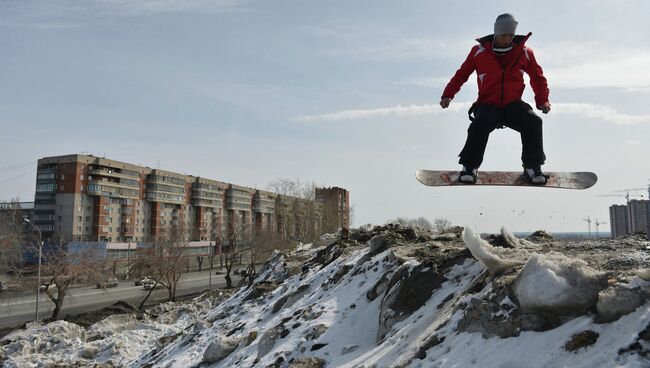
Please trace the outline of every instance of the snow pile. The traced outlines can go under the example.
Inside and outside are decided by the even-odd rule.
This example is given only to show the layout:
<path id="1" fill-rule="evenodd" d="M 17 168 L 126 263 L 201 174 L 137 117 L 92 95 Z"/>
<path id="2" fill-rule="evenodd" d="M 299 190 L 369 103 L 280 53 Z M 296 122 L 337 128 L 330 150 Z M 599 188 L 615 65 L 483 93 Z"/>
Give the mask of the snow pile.
<path id="1" fill-rule="evenodd" d="M 544 246 L 520 241 L 504 230 L 501 235 L 513 248 L 494 247 L 466 228 L 463 235 L 432 236 L 393 226 L 385 226 L 368 230 L 362 236 L 352 233 L 349 240 L 329 238 L 311 249 L 311 256 L 295 268 L 285 254 L 275 254 L 250 287 L 243 287 L 222 303 L 193 304 L 182 313 L 171 304 L 160 306 L 160 312 L 168 317 L 143 320 L 113 317 L 84 330 L 67 328 L 61 350 L 38 356 L 42 364 L 90 365 L 110 361 L 115 366 L 138 367 L 271 367 L 286 368 L 309 367 L 531 367 L 650 367 L 650 282 L 642 276 L 649 265 L 640 258 L 631 263 L 637 268 L 621 271 L 600 268 L 613 253 L 598 247 L 586 259 L 601 255 L 599 262 L 582 261 L 559 252 L 568 248 L 545 241 Z M 27 365 L 28 353 L 38 352 L 33 340 L 48 332 L 34 330 L 31 338 L 14 336 L 10 343 L 0 342 L 6 366 Z M 113 342 L 137 341 L 138 336 L 145 336 L 146 326 L 154 331 L 161 321 L 167 322 L 165 331 L 152 332 L 136 351 L 125 352 L 123 347 L 107 348 Z M 101 342 L 95 355 L 88 351 L 88 336 L 97 336 Z M 22 341 L 26 353 L 17 348 L 18 341 Z M 590 251 L 574 247 L 569 252 Z M 7 354 L 7 347 L 13 344 L 13 353 Z"/>
<path id="2" fill-rule="evenodd" d="M 56 321 L 43 325 L 39 323 L 31 323 L 23 330 L 14 331 L 0 340 L 0 363 L 4 362 L 4 367 L 43 366 L 51 365 L 70 366 L 77 364 L 86 364 L 90 362 L 107 364 L 111 366 L 125 366 L 135 359 L 158 345 L 181 335 L 185 329 L 192 326 L 211 305 L 207 299 L 186 304 L 165 303 L 154 308 L 146 317 L 139 319 L 130 314 L 112 315 L 86 329 L 76 324 L 65 321 Z"/>

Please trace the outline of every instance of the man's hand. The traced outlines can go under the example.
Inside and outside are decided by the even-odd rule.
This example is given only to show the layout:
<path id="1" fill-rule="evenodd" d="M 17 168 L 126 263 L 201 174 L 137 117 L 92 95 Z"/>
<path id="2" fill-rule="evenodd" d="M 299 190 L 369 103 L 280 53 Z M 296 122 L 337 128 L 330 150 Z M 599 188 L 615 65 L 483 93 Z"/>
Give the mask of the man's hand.
<path id="1" fill-rule="evenodd" d="M 536 107 L 544 113 L 544 114 L 548 114 L 548 111 L 549 113 L 551 109 L 550 104 L 544 104 L 546 105 L 538 106 Z"/>
<path id="2" fill-rule="evenodd" d="M 443 109 L 447 108 L 450 104 L 451 100 L 451 98 L 443 98 L 445 97 L 441 98 L 440 105 Z"/>

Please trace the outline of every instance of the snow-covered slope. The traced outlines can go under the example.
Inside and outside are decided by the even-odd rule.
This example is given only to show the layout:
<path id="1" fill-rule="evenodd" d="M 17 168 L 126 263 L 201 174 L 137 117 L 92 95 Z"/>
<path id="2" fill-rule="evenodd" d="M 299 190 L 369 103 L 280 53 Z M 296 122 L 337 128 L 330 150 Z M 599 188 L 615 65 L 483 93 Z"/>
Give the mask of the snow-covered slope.
<path id="1" fill-rule="evenodd" d="M 92 365 L 97 362 L 134 367 L 512 367 L 650 367 L 650 283 L 647 279 L 648 258 L 637 257 L 614 269 L 575 258 L 579 250 L 548 242 L 540 244 L 517 240 L 505 231 L 502 235 L 514 248 L 493 247 L 468 229 L 434 237 L 411 230 L 390 226 L 378 227 L 367 233 L 352 233 L 352 240 L 332 239 L 323 246 L 305 247 L 301 254 L 274 254 L 251 288 L 242 288 L 226 301 L 196 301 L 183 312 L 170 306 L 167 319 L 123 320 L 118 316 L 85 330 L 59 321 L 50 325 L 63 331 L 55 343 L 43 325 L 16 332 L 1 340 L 3 362 L 8 367 L 34 362 L 33 353 L 44 363 Z M 601 248 L 586 250 L 585 259 L 601 256 L 612 258 L 625 247 L 607 252 Z M 647 244 L 632 244 L 633 250 L 642 255 Z M 294 260 L 307 254 L 308 262 L 296 264 Z"/>

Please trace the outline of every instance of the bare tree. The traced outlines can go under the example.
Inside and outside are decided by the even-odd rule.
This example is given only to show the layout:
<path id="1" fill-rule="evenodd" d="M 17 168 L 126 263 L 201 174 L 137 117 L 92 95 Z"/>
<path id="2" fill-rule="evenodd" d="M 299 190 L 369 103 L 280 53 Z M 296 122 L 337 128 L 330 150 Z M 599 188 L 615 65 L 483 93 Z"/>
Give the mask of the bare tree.
<path id="1" fill-rule="evenodd" d="M 54 303 L 55 307 L 50 318 L 52 320 L 57 319 L 65 300 L 69 293 L 69 289 L 76 281 L 85 281 L 102 278 L 106 271 L 106 261 L 103 253 L 100 249 L 86 247 L 75 249 L 70 249 L 67 243 L 60 239 L 55 245 L 51 245 L 45 248 L 42 254 L 42 273 L 46 276 L 47 284 L 45 291 L 49 299 Z M 37 248 L 32 251 L 38 252 Z"/>
<path id="2" fill-rule="evenodd" d="M 423 230 L 431 231 L 434 229 L 434 225 L 426 218 L 421 216 L 422 217 L 414 218 L 398 217 L 394 219 L 387 221 L 387 223 L 391 223 L 398 224 L 404 227 L 415 227 L 419 228 Z"/>
<path id="3" fill-rule="evenodd" d="M 145 270 L 152 279 L 153 284 L 141 302 L 139 307 L 142 309 L 154 290 L 160 286 L 167 290 L 169 301 L 176 301 L 177 286 L 183 273 L 185 272 L 189 255 L 188 248 L 189 243 L 188 236 L 184 222 L 180 222 L 168 229 L 167 234 L 158 238 L 153 245 L 142 252 L 142 256 L 136 263 L 140 271 Z"/>
<path id="4" fill-rule="evenodd" d="M 8 208 L 0 212 L 0 272 L 17 272 L 22 266 L 22 260 L 21 243 L 24 239 L 23 226 L 23 213 L 18 197 L 11 200 Z"/>
<path id="5" fill-rule="evenodd" d="M 250 250 L 247 248 L 243 248 L 241 243 L 249 229 L 249 225 L 241 222 L 237 222 L 229 234 L 226 242 L 222 247 L 222 254 L 224 261 L 225 272 L 226 288 L 232 288 L 233 286 L 231 274 L 233 267 L 237 260 L 241 258 L 244 253 L 245 252 Z"/>
<path id="6" fill-rule="evenodd" d="M 433 226 L 434 230 L 438 233 L 443 233 L 447 230 L 452 226 L 452 222 L 447 219 L 443 218 L 435 218 Z"/>
<path id="7" fill-rule="evenodd" d="M 428 231 L 432 231 L 433 230 L 433 226 L 431 222 L 427 219 L 424 217 L 419 217 L 411 220 L 411 226 L 416 227 L 420 229 Z"/>
<path id="8" fill-rule="evenodd" d="M 269 189 L 277 194 L 314 201 L 315 199 L 315 190 L 318 185 L 314 182 L 301 182 L 300 179 L 293 180 L 286 178 L 279 178 L 270 182 L 268 186 Z"/>

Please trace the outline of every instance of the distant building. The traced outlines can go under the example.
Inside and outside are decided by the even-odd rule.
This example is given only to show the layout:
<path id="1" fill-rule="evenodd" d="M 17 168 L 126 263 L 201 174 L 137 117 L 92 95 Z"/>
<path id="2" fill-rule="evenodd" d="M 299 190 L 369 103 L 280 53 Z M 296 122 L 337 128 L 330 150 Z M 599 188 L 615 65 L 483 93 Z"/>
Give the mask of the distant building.
<path id="1" fill-rule="evenodd" d="M 609 212 L 611 231 L 612 238 L 616 238 L 628 234 L 629 223 L 628 218 L 628 209 L 626 205 L 613 205 L 609 207 Z"/>
<path id="2" fill-rule="evenodd" d="M 610 220 L 612 236 L 614 238 L 629 234 L 644 232 L 648 235 L 650 235 L 650 200 L 630 200 L 627 205 L 613 205 L 609 207 L 610 215 Z"/>
<path id="3" fill-rule="evenodd" d="M 264 233 L 287 239 L 299 238 L 302 229 L 327 222 L 333 229 L 349 227 L 349 192 L 340 188 L 317 188 L 315 202 L 215 180 L 145 167 L 94 156 L 73 154 L 69 155 L 43 158 L 38 161 L 33 221 L 41 230 L 45 239 L 56 235 L 66 241 L 122 243 L 155 241 L 175 231 L 182 234 L 187 241 L 225 241 L 229 239 L 244 240 L 250 239 L 257 233 Z"/>
<path id="4" fill-rule="evenodd" d="M 632 234 L 640 232 L 647 231 L 650 226 L 650 200 L 630 200 L 628 204 L 629 220 L 629 233 L 633 233 Z"/>

